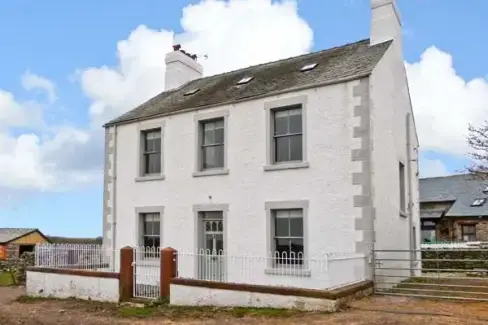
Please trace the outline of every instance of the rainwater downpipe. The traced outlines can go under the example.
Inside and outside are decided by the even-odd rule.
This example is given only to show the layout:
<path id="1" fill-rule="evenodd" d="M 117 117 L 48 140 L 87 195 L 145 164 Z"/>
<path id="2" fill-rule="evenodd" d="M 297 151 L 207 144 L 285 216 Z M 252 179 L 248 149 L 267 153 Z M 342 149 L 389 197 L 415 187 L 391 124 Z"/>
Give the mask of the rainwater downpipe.
<path id="1" fill-rule="evenodd" d="M 412 169 L 411 165 L 413 161 L 411 155 L 412 149 L 411 151 L 410 126 L 410 113 L 407 113 L 406 116 L 405 127 L 406 125 L 406 146 L 407 162 L 408 196 L 408 216 L 409 236 L 410 240 L 409 248 L 411 252 L 410 257 L 410 261 L 411 275 L 413 276 L 415 272 L 414 272 L 413 268 L 415 267 L 415 261 L 417 253 L 412 250 L 416 250 L 416 244 L 414 241 L 413 225 L 412 204 L 413 206 L 412 197 Z"/>
<path id="2" fill-rule="evenodd" d="M 114 148 L 113 155 L 113 174 L 112 178 L 113 178 L 112 198 L 112 202 L 113 206 L 112 211 L 112 241 L 113 257 L 114 265 L 116 266 L 116 270 L 121 267 L 118 265 L 116 265 L 117 251 L 116 247 L 117 221 L 117 206 L 116 202 L 117 198 L 116 191 L 117 185 L 116 187 L 117 179 L 117 125 L 114 125 L 114 133 L 113 144 Z"/>

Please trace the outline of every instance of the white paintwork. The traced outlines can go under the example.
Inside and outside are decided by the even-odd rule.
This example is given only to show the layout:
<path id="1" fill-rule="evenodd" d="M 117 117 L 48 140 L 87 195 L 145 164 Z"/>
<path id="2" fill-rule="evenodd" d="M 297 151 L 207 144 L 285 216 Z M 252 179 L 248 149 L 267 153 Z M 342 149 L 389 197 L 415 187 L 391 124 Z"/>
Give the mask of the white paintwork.
<path id="1" fill-rule="evenodd" d="M 80 299 L 113 302 L 118 302 L 119 298 L 119 280 L 111 278 L 86 277 L 71 275 L 48 273 L 41 272 L 27 271 L 26 290 L 27 295 L 31 296 L 65 298 L 70 298 L 72 297 Z"/>
<path id="2" fill-rule="evenodd" d="M 396 0 L 371 0 L 371 12 L 372 16 L 371 23 L 371 30 L 370 41 L 372 45 L 394 39 L 399 43 L 401 43 L 401 33 L 402 33 L 400 16 Z"/>
<path id="3" fill-rule="evenodd" d="M 372 154 L 374 201 L 376 212 L 375 225 L 376 237 L 375 250 L 407 250 L 415 248 L 420 249 L 420 228 L 418 196 L 418 156 L 417 151 L 418 145 L 410 100 L 405 68 L 401 53 L 401 44 L 395 40 L 373 71 L 371 78 L 370 100 L 373 149 Z M 399 161 L 405 165 L 405 173 L 409 163 L 412 171 L 411 180 L 406 174 L 406 202 L 408 202 L 408 190 L 412 192 L 412 224 L 416 229 L 416 245 L 411 245 L 410 236 L 412 232 L 410 228 L 409 216 L 404 217 L 400 216 Z M 388 258 L 409 259 L 410 252 L 402 253 L 381 253 L 380 258 Z M 409 113 L 411 126 L 409 151 L 411 156 L 409 162 L 407 154 L 406 117 Z M 409 262 L 390 261 L 384 263 L 381 267 L 409 268 Z M 410 274 L 409 270 L 397 271 L 406 277 Z"/>
<path id="4" fill-rule="evenodd" d="M 175 51 L 167 53 L 165 60 L 166 65 L 165 80 L 165 89 L 168 90 L 180 87 L 188 82 L 202 77 L 203 69 L 201 65 L 195 60 L 182 53 L 181 51 Z"/>
<path id="5" fill-rule="evenodd" d="M 324 311 L 336 311 L 336 301 L 332 300 L 303 297 L 278 295 L 274 294 L 254 293 L 243 291 L 238 291 L 226 290 L 171 284 L 170 289 L 170 301 L 172 305 L 191 306 L 209 306 L 232 307 L 256 307 L 279 308 Z"/>
<path id="6" fill-rule="evenodd" d="M 196 223 L 192 207 L 197 204 L 228 204 L 225 237 L 228 255 L 239 256 L 265 256 L 267 244 L 265 201 L 309 200 L 308 222 L 309 226 L 306 242 L 307 256 L 312 257 L 323 257 L 326 252 L 352 252 L 355 248 L 354 216 L 357 211 L 353 206 L 352 196 L 357 190 L 352 184 L 352 172 L 357 169 L 351 160 L 351 148 L 358 144 L 352 139 L 352 131 L 355 121 L 353 114 L 353 88 L 359 81 L 345 83 L 278 96 L 270 97 L 265 101 L 272 101 L 288 97 L 304 95 L 308 97 L 307 128 L 308 136 L 307 145 L 309 168 L 279 171 L 263 171 L 266 161 L 266 136 L 264 100 L 255 100 L 218 108 L 229 110 L 228 125 L 228 161 L 229 174 L 222 176 L 193 177 L 195 157 L 194 142 L 194 111 L 165 117 L 166 122 L 164 142 L 165 154 L 165 180 L 149 182 L 135 182 L 138 134 L 137 123 L 118 126 L 116 199 L 117 225 L 116 247 L 137 246 L 138 242 L 136 207 L 165 206 L 164 214 L 161 219 L 161 246 L 170 246 L 184 252 L 194 252 L 197 245 L 195 234 Z"/>

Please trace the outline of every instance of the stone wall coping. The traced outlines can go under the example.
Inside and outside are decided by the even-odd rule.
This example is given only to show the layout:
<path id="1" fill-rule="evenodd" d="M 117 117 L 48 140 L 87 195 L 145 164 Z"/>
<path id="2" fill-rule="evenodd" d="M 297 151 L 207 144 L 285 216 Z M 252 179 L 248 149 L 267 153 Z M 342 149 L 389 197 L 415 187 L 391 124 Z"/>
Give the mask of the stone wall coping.
<path id="1" fill-rule="evenodd" d="M 85 270 L 65 269 L 57 268 L 35 267 L 28 267 L 26 270 L 30 272 L 47 273 L 70 275 L 87 277 L 110 278 L 119 279 L 119 273 L 115 272 L 109 272 L 97 271 Z"/>
<path id="2" fill-rule="evenodd" d="M 364 281 L 331 290 L 322 290 L 308 289 L 285 287 L 244 284 L 228 283 L 198 280 L 183 278 L 171 278 L 171 284 L 199 287 L 203 287 L 222 290 L 243 291 L 260 293 L 303 297 L 336 300 L 342 298 L 347 297 L 356 293 L 373 287 L 372 281 Z"/>

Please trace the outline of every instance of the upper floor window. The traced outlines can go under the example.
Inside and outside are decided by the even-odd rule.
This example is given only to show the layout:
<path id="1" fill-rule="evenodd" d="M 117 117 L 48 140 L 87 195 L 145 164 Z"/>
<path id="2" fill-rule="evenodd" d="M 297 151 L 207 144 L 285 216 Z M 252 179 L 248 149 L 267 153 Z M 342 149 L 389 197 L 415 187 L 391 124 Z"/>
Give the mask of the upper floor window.
<path id="1" fill-rule="evenodd" d="M 224 167 L 224 128 L 224 119 L 222 118 L 201 122 L 201 134 L 202 138 L 201 143 L 201 170 L 220 168 Z"/>
<path id="2" fill-rule="evenodd" d="M 302 110 L 301 106 L 284 109 L 278 109 L 273 112 L 273 122 L 274 162 L 276 163 L 298 161 L 303 161 L 302 118 Z"/>
<path id="3" fill-rule="evenodd" d="M 143 140 L 143 175 L 157 174 L 161 173 L 161 129 L 155 129 L 142 132 Z"/>

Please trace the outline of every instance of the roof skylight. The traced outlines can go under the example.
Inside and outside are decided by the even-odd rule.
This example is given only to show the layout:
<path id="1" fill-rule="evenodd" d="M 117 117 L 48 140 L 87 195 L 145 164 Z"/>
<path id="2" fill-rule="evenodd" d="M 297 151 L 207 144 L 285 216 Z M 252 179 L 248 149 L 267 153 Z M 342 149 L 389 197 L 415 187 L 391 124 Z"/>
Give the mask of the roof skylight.
<path id="1" fill-rule="evenodd" d="M 184 92 L 184 96 L 187 96 L 192 95 L 196 93 L 201 89 L 199 88 L 194 88 L 196 89 L 192 89 L 190 90 L 185 93 Z"/>
<path id="2" fill-rule="evenodd" d="M 311 63 L 313 64 L 308 64 L 302 67 L 300 71 L 303 72 L 312 70 L 319 64 L 315 63 Z"/>
<path id="3" fill-rule="evenodd" d="M 247 76 L 249 77 L 245 77 L 238 81 L 237 84 L 240 85 L 249 83 L 254 77 L 252 76 Z"/>
<path id="4" fill-rule="evenodd" d="M 486 199 L 484 198 L 480 198 L 482 199 L 476 199 L 472 202 L 471 206 L 476 207 L 481 206 L 485 203 Z"/>

